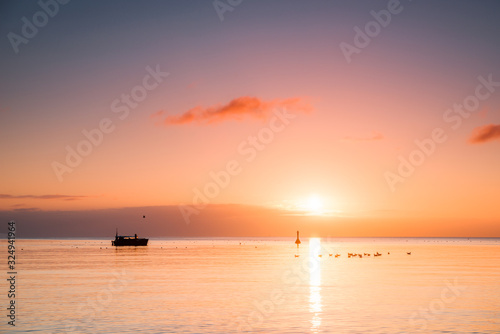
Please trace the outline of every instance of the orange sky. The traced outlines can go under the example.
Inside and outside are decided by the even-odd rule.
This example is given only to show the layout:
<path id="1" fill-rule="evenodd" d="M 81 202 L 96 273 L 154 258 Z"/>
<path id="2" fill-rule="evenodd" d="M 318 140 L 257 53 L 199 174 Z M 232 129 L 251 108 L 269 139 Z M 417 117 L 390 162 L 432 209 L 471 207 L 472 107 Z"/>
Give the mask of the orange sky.
<path id="1" fill-rule="evenodd" d="M 383 10 L 380 4 L 335 5 L 317 2 L 306 8 L 298 3 L 290 3 L 285 12 L 277 5 L 242 5 L 221 23 L 211 7 L 195 13 L 180 3 L 169 9 L 167 3 L 156 9 L 118 8 L 124 17 L 108 20 L 114 9 L 104 4 L 95 18 L 100 34 L 87 30 L 84 18 L 92 14 L 84 5 L 70 6 L 16 55 L 9 46 L 2 51 L 4 79 L 0 110 L 2 166 L 0 208 L 6 220 L 24 216 L 45 221 L 57 211 L 99 215 L 99 210 L 140 207 L 166 207 L 176 209 L 149 221 L 154 227 L 167 220 L 176 224 L 207 221 L 206 235 L 251 234 L 248 229 L 234 230 L 215 224 L 217 220 L 240 222 L 250 207 L 264 211 L 259 217 L 262 235 L 290 235 L 281 224 L 295 230 L 298 224 L 309 233 L 345 236 L 500 236 L 500 173 L 500 82 L 498 41 L 490 26 L 498 27 L 498 21 L 487 10 L 470 4 L 456 11 L 451 18 L 438 11 L 429 16 L 426 4 L 405 4 L 404 10 L 349 63 L 339 47 L 340 42 L 355 43 L 354 27 L 371 21 L 370 10 Z M 15 14 L 20 10 L 13 5 L 6 27 L 18 30 Z M 74 47 L 62 50 L 57 62 L 52 52 L 70 44 Z M 164 231 L 151 229 L 146 231 L 164 236 Z M 230 204 L 238 204 L 237 209 L 228 209 Z"/>

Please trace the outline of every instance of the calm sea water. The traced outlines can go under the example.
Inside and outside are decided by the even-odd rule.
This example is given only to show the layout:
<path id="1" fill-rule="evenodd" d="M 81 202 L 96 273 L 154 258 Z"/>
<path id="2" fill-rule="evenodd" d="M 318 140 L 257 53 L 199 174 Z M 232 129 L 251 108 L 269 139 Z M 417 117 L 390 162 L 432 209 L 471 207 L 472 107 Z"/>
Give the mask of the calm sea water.
<path id="1" fill-rule="evenodd" d="M 0 286 L 3 312 L 0 332 L 81 333 L 231 333 L 236 332 L 283 333 L 500 333 L 500 239 L 367 239 L 303 239 L 299 251 L 290 239 L 152 239 L 147 247 L 110 247 L 110 240 L 17 240 L 17 316 L 15 329 L 7 325 L 6 307 L 8 287 L 4 278 Z M 370 253 L 370 256 L 348 258 L 347 253 Z M 383 256 L 373 257 L 374 252 L 380 252 Z M 6 250 L 6 242 L 2 241 L 2 249 Z"/>

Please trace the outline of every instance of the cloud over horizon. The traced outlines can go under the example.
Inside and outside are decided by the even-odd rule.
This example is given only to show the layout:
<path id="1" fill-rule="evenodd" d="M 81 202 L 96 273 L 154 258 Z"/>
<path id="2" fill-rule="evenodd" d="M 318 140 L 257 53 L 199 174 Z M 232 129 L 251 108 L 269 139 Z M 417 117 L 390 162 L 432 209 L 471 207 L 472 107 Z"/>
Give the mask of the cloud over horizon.
<path id="1" fill-rule="evenodd" d="M 488 125 L 477 127 L 474 129 L 468 141 L 472 144 L 478 144 L 487 142 L 492 141 L 496 139 L 500 140 L 500 124 L 497 125 L 493 124 L 488 124 Z"/>
<path id="2" fill-rule="evenodd" d="M 266 119 L 276 108 L 281 108 L 308 113 L 312 110 L 312 107 L 300 97 L 296 97 L 285 99 L 276 99 L 269 101 L 264 101 L 256 97 L 244 96 L 233 99 L 225 104 L 219 104 L 208 107 L 197 106 L 188 110 L 180 115 L 167 116 L 164 121 L 164 125 L 180 125 L 192 123 L 209 124 L 230 120 L 242 120 L 247 117 L 249 118 Z M 160 116 L 162 113 L 155 113 L 154 116 Z"/>
<path id="3" fill-rule="evenodd" d="M 48 199 L 52 199 L 69 201 L 78 200 L 89 197 L 90 196 L 72 195 L 61 195 L 57 194 L 53 195 L 18 195 L 0 194 L 0 199 Z"/>
<path id="4" fill-rule="evenodd" d="M 17 213 L 22 212 L 34 212 L 43 211 L 39 208 L 34 207 L 31 207 L 27 208 L 17 208 L 12 210 L 12 211 Z"/>

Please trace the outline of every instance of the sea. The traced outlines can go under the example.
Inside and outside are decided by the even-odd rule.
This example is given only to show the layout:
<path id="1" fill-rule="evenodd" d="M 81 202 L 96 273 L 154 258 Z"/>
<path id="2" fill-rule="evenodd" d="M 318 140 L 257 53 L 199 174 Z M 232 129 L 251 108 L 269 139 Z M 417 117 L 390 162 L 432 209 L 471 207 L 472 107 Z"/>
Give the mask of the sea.
<path id="1" fill-rule="evenodd" d="M 294 244 L 295 238 L 152 238 L 147 247 L 112 247 L 110 239 L 17 239 L 15 245 L 15 276 L 7 273 L 12 271 L 4 264 L 0 286 L 1 314 L 0 333 L 414 333 L 500 333 L 500 238 L 303 238 L 299 248 Z M 15 326 L 9 324 L 11 312 L 8 308 L 13 299 L 15 304 Z M 2 239 L 0 246 L 7 264 L 7 241 Z M 14 282 L 15 297 L 8 296 Z"/>

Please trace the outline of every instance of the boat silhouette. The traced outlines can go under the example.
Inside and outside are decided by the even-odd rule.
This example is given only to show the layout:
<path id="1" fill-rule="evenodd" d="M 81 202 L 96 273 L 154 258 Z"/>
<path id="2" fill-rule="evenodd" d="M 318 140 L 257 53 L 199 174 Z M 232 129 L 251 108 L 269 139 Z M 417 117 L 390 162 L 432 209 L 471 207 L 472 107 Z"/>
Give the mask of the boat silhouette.
<path id="1" fill-rule="evenodd" d="M 149 239 L 145 238 L 138 238 L 137 233 L 133 236 L 122 236 L 118 235 L 118 231 L 116 230 L 115 240 L 112 241 L 112 246 L 147 246 L 148 242 Z"/>

